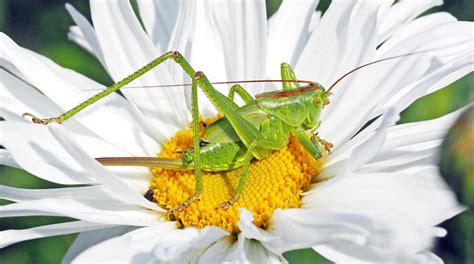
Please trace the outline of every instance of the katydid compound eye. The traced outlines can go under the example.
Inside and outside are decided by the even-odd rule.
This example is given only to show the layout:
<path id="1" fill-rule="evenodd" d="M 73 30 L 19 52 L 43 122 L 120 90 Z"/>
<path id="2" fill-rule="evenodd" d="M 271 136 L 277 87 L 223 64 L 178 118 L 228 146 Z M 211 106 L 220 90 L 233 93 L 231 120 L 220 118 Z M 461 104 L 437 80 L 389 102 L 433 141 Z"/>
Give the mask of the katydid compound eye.
<path id="1" fill-rule="evenodd" d="M 313 102 L 315 102 L 313 103 L 318 105 L 321 104 L 322 101 L 321 100 L 319 97 L 315 97 L 317 98 L 314 98 Z"/>

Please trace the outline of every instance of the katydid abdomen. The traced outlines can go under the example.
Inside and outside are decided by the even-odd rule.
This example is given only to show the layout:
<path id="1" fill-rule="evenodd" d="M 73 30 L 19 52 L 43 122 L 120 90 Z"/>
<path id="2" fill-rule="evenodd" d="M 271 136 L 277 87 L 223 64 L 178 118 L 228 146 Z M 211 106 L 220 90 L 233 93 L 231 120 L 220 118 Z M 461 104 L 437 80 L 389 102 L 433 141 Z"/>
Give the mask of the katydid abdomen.
<path id="1" fill-rule="evenodd" d="M 243 166 L 246 149 L 242 142 L 232 142 L 230 143 L 214 143 L 208 144 L 200 149 L 201 163 L 203 171 L 225 171 L 235 169 Z M 182 152 L 183 158 L 167 158 L 145 157 L 137 157 L 133 158 L 127 157 L 120 158 L 116 157 L 104 158 L 97 158 L 98 161 L 104 165 L 109 166 L 134 166 L 157 167 L 165 169 L 180 170 L 194 170 L 194 149 L 191 147 Z"/>

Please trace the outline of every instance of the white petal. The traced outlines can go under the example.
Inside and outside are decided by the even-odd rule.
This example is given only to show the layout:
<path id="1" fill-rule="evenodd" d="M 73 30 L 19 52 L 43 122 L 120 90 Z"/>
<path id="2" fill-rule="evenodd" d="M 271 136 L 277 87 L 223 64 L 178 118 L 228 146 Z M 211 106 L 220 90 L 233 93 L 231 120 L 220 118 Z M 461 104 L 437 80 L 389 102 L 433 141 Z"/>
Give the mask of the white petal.
<path id="1" fill-rule="evenodd" d="M 124 234 L 133 230 L 133 228 L 128 226 L 117 226 L 119 227 L 106 228 L 92 231 L 82 232 L 77 236 L 73 243 L 69 248 L 61 263 L 68 264 L 82 252 L 91 247 L 104 241 L 114 237 L 120 236 Z"/>
<path id="2" fill-rule="evenodd" d="M 23 120 L 20 122 L 14 122 L 8 121 L 0 123 L 0 126 L 3 131 L 2 136 L 3 144 L 9 151 L 12 157 L 22 168 L 39 177 L 50 181 L 65 184 L 78 184 L 96 183 L 95 179 L 91 177 L 90 173 L 77 164 L 74 160 L 58 143 L 45 126 L 28 123 Z M 84 130 L 79 130 L 79 133 L 73 133 L 74 138 L 80 142 L 82 147 L 86 150 L 89 156 L 95 157 L 126 157 L 130 155 L 101 140 L 87 135 L 80 133 Z M 151 173 L 147 168 L 139 167 L 117 167 L 111 169 L 125 181 L 140 193 L 144 193 L 149 184 L 151 177 Z M 45 163 L 45 157 L 49 160 Z M 30 153 L 26 156 L 24 153 Z"/>
<path id="3" fill-rule="evenodd" d="M 91 13 L 93 22 L 99 41 L 104 53 L 105 60 L 114 80 L 118 81 L 127 76 L 159 56 L 150 40 L 142 28 L 129 2 L 121 1 L 91 1 Z M 186 109 L 177 107 L 184 104 L 184 87 L 169 89 L 155 89 L 151 88 L 127 89 L 122 91 L 130 101 L 134 103 L 156 128 L 162 131 L 163 136 L 162 140 L 173 135 L 176 130 L 188 126 L 189 114 Z M 173 83 L 167 68 L 158 66 L 129 85 L 131 86 L 141 86 L 165 84 Z"/>
<path id="4" fill-rule="evenodd" d="M 193 1 L 181 1 L 179 3 L 178 12 L 175 25 L 168 44 L 167 50 L 177 50 L 181 52 L 185 57 L 189 58 L 190 54 L 190 46 L 192 38 L 192 32 L 193 32 L 196 20 L 196 9 L 197 3 Z M 182 69 L 179 65 L 173 64 L 169 64 L 168 68 L 173 80 L 179 83 L 189 82 L 190 78 Z M 193 61 L 192 65 L 195 69 L 196 66 Z M 204 69 L 199 68 L 200 71 Z M 188 91 L 191 89 L 185 89 Z"/>
<path id="5" fill-rule="evenodd" d="M 177 229 L 162 235 L 155 242 L 153 253 L 154 257 L 161 261 L 171 261 L 177 258 L 186 252 L 201 248 L 206 248 L 215 243 L 215 242 L 230 234 L 221 228 L 213 227 L 206 227 L 203 229 L 199 229 L 192 227 L 188 227 L 183 229 Z"/>
<path id="6" fill-rule="evenodd" d="M 437 263 L 443 263 L 440 259 L 433 254 L 428 252 L 412 253 L 412 254 L 405 252 L 395 252 L 388 250 L 383 250 L 368 246 L 363 246 L 349 243 L 339 242 L 313 247 L 318 253 L 332 261 L 339 263 L 374 263 L 372 262 L 381 263 L 417 263 L 421 264 L 428 263 L 432 264 Z"/>
<path id="7" fill-rule="evenodd" d="M 267 230 L 268 233 L 279 238 L 266 241 L 261 241 L 262 244 L 276 254 L 280 255 L 284 252 L 290 250 L 310 247 L 319 244 L 327 243 L 330 241 L 350 241 L 354 243 L 361 244 L 365 242 L 373 227 L 371 222 L 368 218 L 354 214 L 340 213 L 334 213 L 321 210 L 301 209 L 291 209 L 281 210 L 277 209 L 273 215 L 273 223 Z"/>
<path id="8" fill-rule="evenodd" d="M 382 172 L 387 171 L 394 171 L 397 167 L 398 170 L 407 168 L 409 163 L 413 166 L 419 166 L 427 161 L 427 165 L 433 165 L 437 164 L 441 143 L 449 129 L 460 115 L 468 106 L 442 117 L 432 120 L 411 123 L 399 125 L 389 128 L 387 134 L 387 139 L 382 148 L 382 152 L 368 164 L 358 171 L 377 171 Z"/>
<path id="9" fill-rule="evenodd" d="M 81 14 L 71 5 L 68 3 L 64 6 L 71 16 L 75 23 L 79 28 L 85 40 L 89 45 L 92 52 L 99 60 L 105 67 L 104 56 L 98 40 L 94 29 L 87 19 Z"/>
<path id="10" fill-rule="evenodd" d="M 99 229 L 109 227 L 106 225 L 81 221 L 73 221 L 75 222 L 70 222 L 36 227 L 28 229 L 18 230 L 6 230 L 0 232 L 0 248 L 8 246 L 12 244 L 28 240 L 47 237 L 62 235 L 87 231 Z"/>
<path id="11" fill-rule="evenodd" d="M 253 222 L 254 218 L 253 219 L 253 215 L 251 212 L 244 208 L 239 208 L 240 217 L 238 225 L 238 226 L 242 233 L 244 237 L 251 239 L 255 239 L 261 241 L 268 241 L 277 239 L 278 237 L 272 235 L 272 234 L 265 231 L 255 226 Z"/>
<path id="12" fill-rule="evenodd" d="M 443 0 L 430 0 L 428 1 L 400 1 L 394 4 L 393 5 L 384 16 L 384 17 L 380 25 L 379 34 L 379 42 L 383 42 L 385 40 L 398 30 L 425 11 L 432 7 L 437 6 L 442 4 Z"/>
<path id="13" fill-rule="evenodd" d="M 334 159 L 331 160 L 321 173 L 321 176 L 325 178 L 329 178 L 336 175 L 341 176 L 345 175 L 357 169 L 365 164 L 375 157 L 379 152 L 385 140 L 387 133 L 387 129 L 391 126 L 395 125 L 399 118 L 399 112 L 395 109 L 389 109 L 389 111 L 382 116 L 380 122 L 375 122 L 363 133 L 356 138 L 355 142 L 352 146 L 351 151 L 346 151 L 345 155 L 347 158 L 334 163 Z M 378 127 L 377 131 L 372 132 L 372 128 L 376 123 Z M 363 137 L 363 141 L 359 139 Z M 350 145 L 351 141 L 347 144 Z"/>
<path id="14" fill-rule="evenodd" d="M 386 41 L 383 45 L 383 49 L 392 48 L 409 38 L 444 23 L 456 21 L 455 17 L 448 13 L 443 12 L 439 12 L 424 16 L 423 16 L 412 21 L 405 26 L 402 27 Z M 382 28 L 385 24 L 386 20 L 383 20 Z M 392 12 L 394 10 L 389 10 L 388 13 Z M 382 35 L 381 39 L 385 38 Z"/>
<path id="15" fill-rule="evenodd" d="M 195 264 L 199 263 L 202 255 L 205 251 L 207 249 L 203 248 L 201 249 L 197 249 L 189 251 L 181 255 L 172 262 L 177 263 L 184 263 Z M 210 262 L 203 262 L 206 263 L 212 263 Z M 216 262 L 214 263 L 218 263 L 220 262 Z"/>
<path id="16" fill-rule="evenodd" d="M 375 37 L 377 30 L 377 20 L 378 10 L 384 1 L 333 1 L 325 13 L 310 37 L 298 61 L 295 69 L 298 77 L 303 79 L 314 80 L 324 85 L 327 85 L 342 73 L 353 68 L 362 62 L 370 58 L 375 50 Z"/>
<path id="17" fill-rule="evenodd" d="M 156 47 L 158 53 L 163 53 L 167 51 L 168 44 L 175 25 L 178 12 L 178 1 L 170 0 L 139 0 L 137 1 L 140 13 L 140 16 L 149 35 Z"/>
<path id="18" fill-rule="evenodd" d="M 379 160 L 374 160 L 368 164 L 367 164 L 356 171 L 360 173 L 383 172 L 402 172 L 404 169 L 412 167 L 418 167 L 436 164 L 439 159 L 438 155 L 439 151 L 439 146 L 441 145 L 441 141 L 439 141 L 430 148 L 425 150 L 419 150 L 418 147 L 414 147 L 413 150 L 405 151 L 392 151 L 386 152 L 380 155 Z"/>
<path id="19" fill-rule="evenodd" d="M 386 56 L 390 54 L 402 54 L 408 51 L 415 51 L 434 50 L 424 54 L 412 64 L 410 70 L 403 76 L 399 76 L 400 80 L 393 79 L 396 83 L 384 81 L 384 87 L 389 90 L 395 88 L 397 88 L 386 94 L 390 97 L 383 99 L 379 102 L 379 108 L 397 104 L 403 109 L 416 99 L 429 93 L 431 86 L 436 85 L 439 81 L 444 79 L 443 84 L 448 84 L 447 79 L 451 82 L 456 80 L 466 74 L 473 69 L 472 64 L 473 60 L 472 55 L 474 49 L 471 44 L 474 39 L 471 33 L 474 29 L 474 23 L 464 22 L 447 22 L 425 30 L 402 41 L 394 39 L 395 44 L 391 43 L 392 38 L 386 42 L 376 53 Z M 396 73 L 395 68 L 388 68 L 388 75 L 382 75 L 391 77 Z M 383 73 L 387 65 L 381 65 L 379 72 Z M 405 69 L 409 64 L 410 60 L 406 60 L 405 65 Z M 400 100 L 404 98 L 404 102 L 393 103 Z M 377 115 L 377 111 L 374 111 L 372 116 Z M 367 74 L 372 70 L 368 69 Z M 438 85 L 438 89 L 442 87 Z"/>
<path id="20" fill-rule="evenodd" d="M 14 76 L 9 72 L 2 68 L 0 71 L 0 77 L 2 81 L 0 83 L 0 88 L 2 104 L 2 108 L 4 107 L 7 111 L 15 114 L 11 117 L 5 116 L 3 112 L 2 115 L 8 120 L 24 120 L 23 118 L 19 119 L 23 113 L 28 112 L 38 116 L 53 115 L 59 115 L 61 112 L 61 108 L 54 103 L 36 89 L 28 85 L 28 84 Z M 9 71 L 14 71 L 16 70 L 13 66 L 8 68 Z M 16 72 L 13 74 L 18 74 L 21 78 L 22 73 Z"/>
<path id="21" fill-rule="evenodd" d="M 245 245 L 247 238 L 241 233 L 237 236 L 237 241 L 232 244 L 227 253 L 227 255 L 222 262 L 239 263 L 248 263 L 249 261 L 246 254 L 244 245 Z"/>
<path id="22" fill-rule="evenodd" d="M 44 62 L 49 60 L 26 50 L 23 50 L 5 35 L 1 32 L 0 37 L 0 62 L 9 62 L 23 74 L 28 82 L 34 85 L 59 106 L 64 110 L 68 110 L 85 101 L 88 97 L 75 86 L 83 83 L 73 83 L 78 80 L 74 78 L 74 82 L 66 79 L 57 72 L 58 67 L 53 68 L 49 67 L 52 63 L 46 65 Z M 71 122 L 77 121 L 84 125 L 90 130 L 118 147 L 138 155 L 150 154 L 158 148 L 155 142 L 145 134 L 140 129 L 118 115 L 100 103 L 96 103 L 83 111 L 74 118 Z M 106 102 L 112 99 L 105 99 L 102 101 Z"/>
<path id="23" fill-rule="evenodd" d="M 208 263 L 223 263 L 226 259 L 229 254 L 232 247 L 236 244 L 234 240 L 231 236 L 227 236 L 217 241 L 203 252 L 203 253 L 200 257 L 199 263 L 205 264 Z"/>
<path id="24" fill-rule="evenodd" d="M 466 106 L 454 112 L 437 119 L 427 121 L 417 122 L 399 125 L 389 128 L 387 132 L 387 139 L 382 149 L 384 151 L 412 144 L 422 143 L 426 141 L 442 139 L 452 125 L 459 116 L 469 106 Z M 326 169 L 335 163 L 348 158 L 356 146 L 367 140 L 372 136 L 374 131 L 380 126 L 382 119 L 380 117 L 349 141 L 340 146 L 336 146 L 334 150 L 328 158 L 326 165 Z"/>
<path id="25" fill-rule="evenodd" d="M 16 163 L 13 158 L 9 151 L 5 149 L 0 149 L 0 164 L 16 168 L 21 168 L 21 166 Z M 0 143 L 0 145 L 4 145 L 2 144 Z"/>
<path id="26" fill-rule="evenodd" d="M 223 41 L 217 29 L 214 25 L 211 12 L 208 7 L 208 3 L 201 1 L 193 1 L 195 4 L 195 11 L 194 20 L 188 22 L 192 23 L 193 31 L 188 33 L 193 35 L 188 36 L 190 41 L 192 41 L 189 51 L 186 51 L 194 67 L 204 72 L 211 81 L 230 80 L 227 76 L 225 64 L 226 62 L 223 49 Z M 206 117 L 214 116 L 217 112 L 205 95 L 200 91 L 198 96 L 199 102 L 199 111 Z M 229 87 L 225 85 L 219 85 L 214 87 L 221 92 L 227 95 Z M 188 88 L 187 93 L 191 92 Z M 200 36 L 207 36 L 204 38 L 198 36 Z"/>
<path id="27" fill-rule="evenodd" d="M 175 229 L 175 223 L 171 222 L 165 222 L 160 224 L 135 230 L 118 237 L 114 237 L 87 249 L 73 259 L 72 263 L 108 262 L 115 263 L 119 262 L 130 263 L 149 263 L 153 258 L 151 252 L 156 240 Z"/>
<path id="28" fill-rule="evenodd" d="M 436 167 L 427 167 L 426 169 L 413 173 L 354 173 L 332 184 L 322 185 L 313 193 L 303 198 L 304 207 L 318 208 L 337 212 L 354 213 L 366 216 L 382 226 L 389 226 L 393 228 L 406 225 L 422 227 L 435 225 L 453 216 L 463 210 L 458 204 L 454 195 L 446 185 L 441 181 Z"/>
<path id="29" fill-rule="evenodd" d="M 272 16 L 272 22 L 271 27 L 269 27 L 268 39 L 267 76 L 278 78 L 280 73 L 279 68 L 280 63 L 285 62 L 289 63 L 291 65 L 295 65 L 298 58 L 309 36 L 309 24 L 319 1 L 307 0 L 309 1 L 289 1 L 283 1 L 277 13 Z"/>
<path id="30" fill-rule="evenodd" d="M 214 20 L 214 24 L 220 35 L 223 47 L 227 77 L 230 80 L 258 79 L 264 77 L 266 72 L 265 65 L 266 65 L 267 27 L 265 1 L 261 0 L 255 1 L 230 1 L 214 3 L 207 1 L 210 12 Z M 251 92 L 257 92 L 261 91 L 261 85 L 249 86 L 254 88 Z"/>
<path id="31" fill-rule="evenodd" d="M 91 177 L 89 173 L 80 168 L 70 157 L 64 149 L 59 146 L 58 143 L 50 133 L 46 127 L 33 124 L 7 121 L 0 122 L 0 130 L 2 130 L 3 144 L 8 150 L 17 164 L 27 171 L 43 179 L 53 182 L 63 184 L 82 184 L 95 183 L 96 181 Z"/>
<path id="32" fill-rule="evenodd" d="M 133 190 L 129 185 L 122 181 L 115 175 L 107 170 L 98 162 L 94 159 L 88 156 L 87 154 L 62 126 L 56 124 L 52 124 L 48 126 L 51 132 L 70 155 L 85 169 L 95 176 L 98 182 L 102 183 L 107 188 L 119 199 L 126 202 L 132 203 L 160 212 L 164 212 L 164 210 L 146 199 L 141 195 Z"/>
<path id="33" fill-rule="evenodd" d="M 401 110 L 406 107 L 406 103 L 384 105 L 396 98 L 404 98 L 415 99 L 426 94 L 424 87 L 420 87 L 421 92 L 411 91 L 415 86 L 411 86 L 420 79 L 431 74 L 435 74 L 445 66 L 450 70 L 449 62 L 455 59 L 463 59 L 463 54 L 473 47 L 468 46 L 470 36 L 468 32 L 472 31 L 472 23 L 458 22 L 451 22 L 442 24 L 406 40 L 401 44 L 384 53 L 383 57 L 404 54 L 408 52 L 437 48 L 432 52 L 410 56 L 377 64 L 377 67 L 368 67 L 354 75 L 350 82 L 342 81 L 348 85 L 343 84 L 335 88 L 334 93 L 339 91 L 340 97 L 335 97 L 329 109 L 337 109 L 337 111 L 324 111 L 321 118 L 326 125 L 321 127 L 320 135 L 337 145 L 349 139 L 367 122 L 374 117 L 380 114 L 384 107 L 395 106 Z M 459 73 L 452 77 L 460 77 Z M 359 102 L 364 102 L 363 107 Z"/>
<path id="34" fill-rule="evenodd" d="M 47 198 L 21 202 L 0 206 L 0 217 L 7 217 L 34 216 L 64 216 L 86 221 L 105 224 L 120 225 L 145 226 L 153 225 L 163 220 L 161 216 L 155 212 L 150 211 L 134 205 L 126 204 L 120 201 L 107 199 L 108 200 L 90 199 L 86 200 L 70 199 L 61 199 Z"/>
<path id="35" fill-rule="evenodd" d="M 387 101 L 383 107 L 396 107 L 403 110 L 420 97 L 433 92 L 457 80 L 474 71 L 474 57 L 470 51 L 470 56 L 446 65 L 436 71 L 432 74 L 425 77 L 414 83 L 406 90 L 410 91 L 403 95 L 401 93 Z"/>
<path id="36" fill-rule="evenodd" d="M 347 167 L 347 171 L 352 171 L 358 168 L 366 163 L 370 160 L 377 155 L 385 140 L 387 133 L 388 128 L 394 125 L 399 119 L 399 112 L 395 109 L 391 108 L 388 112 L 383 115 L 383 119 L 378 130 L 373 136 L 363 143 L 355 148 L 354 149 L 349 160 L 349 164 Z"/>
<path id="37" fill-rule="evenodd" d="M 315 11 L 312 16 L 308 29 L 309 29 L 309 33 L 312 33 L 317 26 L 320 21 L 322 16 L 322 12 L 320 11 Z"/>
<path id="38" fill-rule="evenodd" d="M 284 259 L 273 253 L 269 251 L 264 247 L 262 245 L 260 242 L 252 239 L 246 239 L 245 242 L 244 246 L 244 250 L 246 254 L 246 256 L 250 263 L 280 263 L 285 262 Z"/>
<path id="39" fill-rule="evenodd" d="M 75 43 L 85 50 L 91 54 L 95 56 L 93 48 L 91 47 L 89 43 L 86 39 L 80 28 L 77 26 L 71 26 L 70 28 L 69 26 L 69 31 L 67 34 L 68 39 L 73 42 Z"/>
<path id="40" fill-rule="evenodd" d="M 399 262 L 402 258 L 407 260 L 402 262 L 412 262 L 419 258 L 417 253 L 431 247 L 434 236 L 445 236 L 445 231 L 433 226 L 461 212 L 464 208 L 459 206 L 453 193 L 441 179 L 437 166 L 424 166 L 417 169 L 405 170 L 401 172 L 377 173 L 354 173 L 331 183 L 332 179 L 316 186 L 315 191 L 303 198 L 303 206 L 326 211 L 352 213 L 372 219 L 376 228 L 371 233 L 364 245 L 356 245 L 352 243 L 329 243 L 333 245 L 339 245 L 338 250 L 349 255 L 361 261 L 394 261 Z M 333 260 L 330 253 L 323 255 Z"/>
<path id="41" fill-rule="evenodd" d="M 39 199 L 46 199 L 52 197 L 56 199 L 64 198 L 67 199 L 75 199 L 82 200 L 87 199 L 111 199 L 102 186 L 94 186 L 76 187 L 64 188 L 42 189 L 27 189 L 17 188 L 1 185 L 0 186 L 0 198 L 12 201 L 33 201 Z"/>

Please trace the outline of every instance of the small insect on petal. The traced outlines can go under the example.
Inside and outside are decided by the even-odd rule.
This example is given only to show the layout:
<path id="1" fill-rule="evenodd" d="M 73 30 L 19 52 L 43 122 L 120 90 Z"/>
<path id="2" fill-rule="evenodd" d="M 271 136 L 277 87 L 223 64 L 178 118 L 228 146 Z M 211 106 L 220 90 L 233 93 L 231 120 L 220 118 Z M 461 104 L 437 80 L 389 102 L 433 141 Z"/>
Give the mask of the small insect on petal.
<path id="1" fill-rule="evenodd" d="M 144 196 L 148 201 L 152 202 L 156 202 L 155 197 L 154 199 L 154 194 L 153 190 L 149 189 L 148 189 L 146 193 L 145 192 Z"/>

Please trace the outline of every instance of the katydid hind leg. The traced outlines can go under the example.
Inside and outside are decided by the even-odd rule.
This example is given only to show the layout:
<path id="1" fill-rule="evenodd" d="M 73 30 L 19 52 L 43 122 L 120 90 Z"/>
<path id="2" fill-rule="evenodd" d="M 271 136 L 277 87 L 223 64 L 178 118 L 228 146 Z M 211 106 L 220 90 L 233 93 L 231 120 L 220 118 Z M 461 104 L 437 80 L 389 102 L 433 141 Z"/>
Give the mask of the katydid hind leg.
<path id="1" fill-rule="evenodd" d="M 285 63 L 282 63 L 280 68 L 281 74 L 281 79 L 285 81 L 295 81 L 293 82 L 283 82 L 282 84 L 283 90 L 288 90 L 298 88 L 298 85 L 297 78 L 292 68 L 289 64 Z"/>
<path id="2" fill-rule="evenodd" d="M 29 113 L 22 114 L 25 117 L 30 117 L 34 123 L 46 125 L 50 123 L 62 123 L 69 119 L 80 112 L 85 108 L 91 105 L 110 94 L 119 90 L 128 84 L 166 61 L 170 59 L 174 60 L 187 74 L 191 78 L 193 78 L 196 72 L 194 70 L 179 52 L 175 51 L 170 51 L 160 56 L 147 64 L 130 75 L 108 87 L 102 91 L 93 96 L 69 110 L 56 117 L 42 119 Z M 238 106 L 222 94 L 220 100 L 228 100 L 229 106 L 235 110 Z M 220 93 L 216 90 L 217 93 Z"/>

